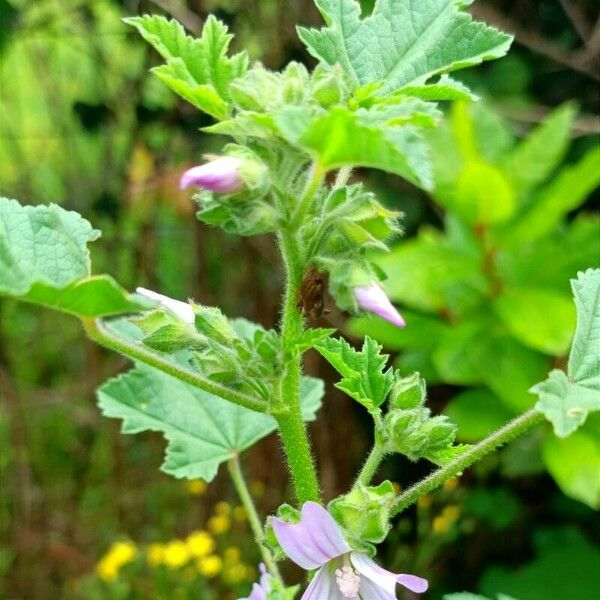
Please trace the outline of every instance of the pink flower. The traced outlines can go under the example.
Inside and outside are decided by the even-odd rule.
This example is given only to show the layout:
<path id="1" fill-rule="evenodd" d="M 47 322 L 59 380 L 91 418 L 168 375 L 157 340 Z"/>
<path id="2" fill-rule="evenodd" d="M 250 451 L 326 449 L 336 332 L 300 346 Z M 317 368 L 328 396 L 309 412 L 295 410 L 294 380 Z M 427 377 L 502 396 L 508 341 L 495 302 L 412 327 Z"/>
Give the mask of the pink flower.
<path id="1" fill-rule="evenodd" d="M 202 165 L 193 167 L 185 172 L 180 179 L 180 185 L 181 189 L 186 189 L 192 186 L 197 186 L 212 192 L 224 194 L 230 194 L 241 190 L 244 184 L 239 172 L 241 161 L 233 157 L 223 156 Z"/>
<path id="2" fill-rule="evenodd" d="M 306 502 L 302 508 L 300 521 L 296 523 L 288 523 L 277 518 L 272 519 L 273 530 L 281 547 L 291 560 L 303 568 L 309 570 L 319 569 L 300 600 L 342 600 L 346 599 L 377 600 L 396 600 L 396 585 L 400 584 L 414 592 L 419 593 L 426 591 L 429 583 L 424 579 L 413 575 L 392 573 L 380 567 L 364 553 L 353 551 L 344 538 L 340 527 L 326 509 L 314 502 Z"/>
<path id="3" fill-rule="evenodd" d="M 353 291 L 358 304 L 362 309 L 375 314 L 395 325 L 399 327 L 405 327 L 406 323 L 401 315 L 391 302 L 382 288 L 377 284 L 373 283 L 372 285 L 355 287 Z"/>

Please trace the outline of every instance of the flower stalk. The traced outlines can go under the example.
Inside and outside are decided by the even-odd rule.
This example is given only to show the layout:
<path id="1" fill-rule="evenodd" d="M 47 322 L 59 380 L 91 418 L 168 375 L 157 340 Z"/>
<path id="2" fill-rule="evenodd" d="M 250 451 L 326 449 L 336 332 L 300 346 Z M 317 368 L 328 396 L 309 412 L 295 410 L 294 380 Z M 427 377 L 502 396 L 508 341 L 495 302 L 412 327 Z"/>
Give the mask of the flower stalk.
<path id="1" fill-rule="evenodd" d="M 434 490 L 448 480 L 457 475 L 488 454 L 526 432 L 530 429 L 544 420 L 544 415 L 534 409 L 530 409 L 489 436 L 473 446 L 443 467 L 435 471 L 416 484 L 411 487 L 397 497 L 392 508 L 392 516 L 397 515 L 423 496 Z"/>
<path id="2" fill-rule="evenodd" d="M 239 457 L 236 455 L 228 461 L 228 469 L 230 476 L 240 500 L 246 512 L 249 524 L 262 556 L 264 562 L 269 572 L 273 578 L 283 585 L 283 581 L 277 565 L 271 553 L 264 545 L 264 535 L 260 517 L 248 488 L 242 472 Z"/>

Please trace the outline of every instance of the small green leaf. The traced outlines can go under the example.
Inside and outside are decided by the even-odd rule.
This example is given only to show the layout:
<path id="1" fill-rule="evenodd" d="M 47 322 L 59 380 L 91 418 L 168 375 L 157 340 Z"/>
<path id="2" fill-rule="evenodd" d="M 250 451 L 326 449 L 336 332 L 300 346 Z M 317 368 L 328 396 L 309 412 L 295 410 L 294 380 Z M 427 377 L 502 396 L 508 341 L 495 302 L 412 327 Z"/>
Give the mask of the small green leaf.
<path id="1" fill-rule="evenodd" d="M 320 30 L 299 28 L 300 37 L 314 56 L 332 66 L 339 63 L 356 86 L 382 82 L 380 93 L 384 95 L 407 85 L 421 84 L 434 75 L 467 67 L 502 56 L 507 52 L 513 38 L 474 20 L 462 10 L 465 3 L 454 0 L 430 0 L 425 3 L 415 4 L 409 0 L 381 0 L 377 2 L 371 15 L 361 19 L 359 3 L 353 0 L 317 0 L 316 4 L 328 26 Z"/>
<path id="2" fill-rule="evenodd" d="M 67 211 L 55 205 L 43 206 L 22 206 L 15 200 L 0 198 L 0 295 L 8 295 L 81 317 L 98 317 L 138 311 L 152 307 L 152 303 L 136 295 L 127 293 L 108 275 L 91 276 L 90 258 L 87 244 L 100 236 L 100 232 L 92 228 L 91 224 L 75 212 Z"/>
<path id="3" fill-rule="evenodd" d="M 452 79 L 444 73 L 437 82 L 426 84 L 405 86 L 400 89 L 398 93 L 405 95 L 415 96 L 428 101 L 471 101 L 478 100 L 478 96 L 472 93 L 465 85 L 458 81 Z"/>
<path id="4" fill-rule="evenodd" d="M 594 389 L 571 381 L 563 371 L 555 369 L 550 372 L 547 380 L 537 384 L 531 388 L 531 392 L 539 395 L 539 400 L 536 405 L 536 409 L 544 414 L 549 421 L 553 424 L 556 435 L 563 438 L 568 436 L 580 427 L 585 421 L 589 412 L 600 411 L 600 389 Z"/>
<path id="5" fill-rule="evenodd" d="M 374 410 L 384 402 L 392 387 L 393 381 L 393 372 L 391 368 L 385 369 L 389 356 L 380 354 L 382 347 L 367 335 L 364 341 L 361 351 L 357 351 L 341 338 L 328 338 L 315 345 L 316 350 L 344 377 L 336 386 L 364 406 L 370 411 Z"/>
<path id="6" fill-rule="evenodd" d="M 300 107 L 286 107 L 279 112 L 276 118 L 277 124 L 283 136 L 291 143 L 303 147 L 317 159 L 322 168 L 329 170 L 347 166 L 361 166 L 379 169 L 400 175 L 415 184 L 427 188 L 432 184 L 427 148 L 420 136 L 418 127 L 410 124 L 412 114 L 416 119 L 420 113 L 416 110 L 408 113 L 401 107 L 375 107 L 371 109 L 359 109 L 354 111 L 346 107 L 337 106 L 325 114 L 315 115 Z"/>
<path id="7" fill-rule="evenodd" d="M 248 61 L 247 53 L 243 52 L 228 58 L 227 51 L 232 37 L 223 23 L 211 15 L 206 19 L 200 39 L 195 39 L 187 35 L 182 27 L 177 21 L 158 16 L 146 15 L 124 19 L 126 23 L 135 27 L 143 38 L 153 46 L 166 61 L 165 65 L 157 67 L 154 72 L 166 85 L 189 102 L 217 119 L 226 118 L 230 111 L 229 104 L 230 96 L 229 87 L 232 81 L 246 72 Z"/>
<path id="8" fill-rule="evenodd" d="M 295 342 L 295 346 L 298 352 L 302 353 L 314 347 L 319 342 L 326 338 L 330 337 L 337 330 L 329 328 L 311 328 L 304 331 L 300 337 Z"/>
<path id="9" fill-rule="evenodd" d="M 570 344 L 575 323 L 575 309 L 571 300 L 564 294 L 556 291 L 530 287 L 512 287 L 504 289 L 502 293 L 494 302 L 493 307 L 514 337 L 527 346 L 545 353 L 557 356 L 566 355 Z"/>
<path id="10" fill-rule="evenodd" d="M 160 431 L 168 442 L 163 471 L 178 478 L 201 478 L 211 482 L 221 464 L 243 451 L 277 429 L 276 422 L 271 416 L 251 411 L 219 398 L 145 365 L 140 365 L 128 372 L 105 383 L 98 391 L 98 404 L 105 416 L 123 420 L 123 433 L 132 434 L 144 431 Z M 303 415 L 306 420 L 314 420 L 316 412 L 320 406 L 324 388 L 321 380 L 304 376 L 301 387 Z"/>

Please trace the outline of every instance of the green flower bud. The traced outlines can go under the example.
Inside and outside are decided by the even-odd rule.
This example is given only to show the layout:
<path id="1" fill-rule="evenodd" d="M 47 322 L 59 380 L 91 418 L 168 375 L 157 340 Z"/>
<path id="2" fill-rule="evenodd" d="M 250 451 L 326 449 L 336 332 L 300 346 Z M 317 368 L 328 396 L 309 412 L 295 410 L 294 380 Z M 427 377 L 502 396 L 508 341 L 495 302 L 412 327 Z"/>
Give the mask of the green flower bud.
<path id="1" fill-rule="evenodd" d="M 360 540 L 364 542 L 381 543 L 386 537 L 390 528 L 390 504 L 395 495 L 392 482 L 386 481 L 376 487 L 359 484 L 352 489 L 348 494 L 338 497 L 329 504 L 329 510 L 336 520 L 346 531 L 352 540 Z"/>
<path id="2" fill-rule="evenodd" d="M 423 429 L 428 434 L 428 445 L 431 450 L 434 450 L 446 447 L 452 445 L 455 439 L 457 428 L 455 424 L 449 421 L 448 417 L 442 415 L 431 418 L 426 424 Z"/>
<path id="3" fill-rule="evenodd" d="M 284 103 L 299 104 L 304 100 L 309 80 L 309 75 L 305 66 L 300 63 L 294 62 L 290 62 L 283 73 L 283 83 L 282 96 Z"/>
<path id="4" fill-rule="evenodd" d="M 218 308 L 199 305 L 193 305 L 195 317 L 195 325 L 197 330 L 208 338 L 214 340 L 223 345 L 230 345 L 236 336 L 231 326 L 229 321 Z"/>
<path id="5" fill-rule="evenodd" d="M 420 377 L 419 373 L 415 373 L 407 377 L 402 378 L 396 371 L 396 378 L 390 396 L 390 405 L 391 409 L 412 409 L 423 405 L 426 398 L 426 382 Z"/>

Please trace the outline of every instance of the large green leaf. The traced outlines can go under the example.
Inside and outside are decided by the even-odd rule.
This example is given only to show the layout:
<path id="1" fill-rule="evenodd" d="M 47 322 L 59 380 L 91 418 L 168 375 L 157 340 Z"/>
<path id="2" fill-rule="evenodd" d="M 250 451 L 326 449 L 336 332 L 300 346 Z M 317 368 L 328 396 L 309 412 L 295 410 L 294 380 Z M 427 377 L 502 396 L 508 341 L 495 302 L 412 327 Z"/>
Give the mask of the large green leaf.
<path id="1" fill-rule="evenodd" d="M 568 368 L 569 379 L 600 391 L 600 354 L 598 350 L 600 346 L 600 269 L 589 269 L 583 273 L 579 273 L 577 278 L 571 281 L 577 313 L 577 326 L 569 359 Z"/>
<path id="2" fill-rule="evenodd" d="M 146 16 L 127 18 L 125 22 L 135 27 L 146 41 L 147 41 L 160 53 L 167 63 L 154 69 L 155 74 L 176 93 L 192 104 L 216 118 L 223 119 L 229 115 L 229 85 L 236 78 L 241 76 L 247 69 L 248 58 L 245 51 L 228 58 L 227 51 L 232 37 L 223 23 L 211 15 L 206 21 L 200 39 L 195 39 L 187 35 L 182 27 L 177 21 L 158 16 Z"/>
<path id="3" fill-rule="evenodd" d="M 418 3 L 410 0 L 378 0 L 370 16 L 361 19 L 359 3 L 354 0 L 316 0 L 327 26 L 320 30 L 300 28 L 299 35 L 313 55 L 330 65 L 339 64 L 357 86 L 381 82 L 380 93 L 385 94 L 411 84 L 421 84 L 434 75 L 460 69 L 502 56 L 507 52 L 512 38 L 480 23 L 473 21 L 469 15 L 461 10 L 466 2 L 454 0 L 430 0 Z"/>
<path id="4" fill-rule="evenodd" d="M 600 508 L 600 429 L 596 427 L 591 427 L 587 424 L 567 438 L 562 439 L 550 434 L 545 438 L 542 448 L 542 454 L 545 465 L 563 492 L 568 496 L 576 499 L 595 509 Z"/>
<path id="5" fill-rule="evenodd" d="M 550 233 L 558 226 L 566 214 L 580 205 L 597 186 L 600 182 L 600 147 L 596 147 L 586 153 L 576 164 L 567 166 L 545 187 L 535 194 L 532 200 L 501 233 L 501 240 L 504 245 L 518 246 L 528 244 L 532 241 Z"/>
<path id="6" fill-rule="evenodd" d="M 353 110 L 340 106 L 322 115 L 314 115 L 303 108 L 290 106 L 281 110 L 276 118 L 278 127 L 284 137 L 292 144 L 299 145 L 315 156 L 321 166 L 328 170 L 348 165 L 375 168 L 397 174 L 418 185 L 429 188 L 432 182 L 427 150 L 417 128 L 410 124 L 411 113 L 405 113 L 404 108 L 397 111 L 378 108 Z"/>
<path id="7" fill-rule="evenodd" d="M 539 400 L 535 407 L 553 424 L 556 435 L 563 437 L 568 436 L 584 423 L 589 412 L 600 410 L 600 269 L 590 269 L 583 273 L 579 273 L 577 279 L 572 280 L 572 285 L 577 313 L 577 325 L 568 365 L 568 376 L 563 371 L 553 370 L 547 379 L 531 388 L 532 392 L 539 395 Z"/>
<path id="8" fill-rule="evenodd" d="M 138 311 L 148 308 L 151 303 L 135 295 L 129 294 L 107 275 L 91 276 L 88 243 L 97 239 L 101 233 L 75 212 L 67 211 L 55 205 L 43 206 L 22 206 L 15 200 L 0 198 L 0 295 L 8 295 L 82 317 L 98 317 Z"/>
<path id="9" fill-rule="evenodd" d="M 478 303 L 487 286 L 485 278 L 480 271 L 480 264 L 477 256 L 452 245 L 437 232 L 423 229 L 417 238 L 403 243 L 381 258 L 378 262 L 388 277 L 385 286 L 390 297 L 411 307 L 426 312 L 435 312 L 451 308 L 456 311 L 461 311 L 468 306 Z"/>
<path id="10" fill-rule="evenodd" d="M 543 182 L 558 165 L 568 146 L 570 129 L 576 113 L 572 105 L 568 104 L 561 107 L 555 111 L 511 152 L 504 162 L 504 170 L 508 178 L 513 182 L 515 189 L 522 194 Z"/>
<path id="11" fill-rule="evenodd" d="M 547 419 L 553 423 L 556 435 L 560 437 L 567 437 L 581 426 L 586 420 L 588 413 L 594 411 L 600 411 L 600 389 L 594 389 L 571 381 L 563 371 L 554 368 L 549 374 L 548 379 L 532 387 L 531 391 L 539 395 L 539 400 L 536 405 L 537 410 L 544 413 Z"/>
<path id="12" fill-rule="evenodd" d="M 530 287 L 511 287 L 505 289 L 499 297 L 493 302 L 494 309 L 501 318 L 514 337 L 527 346 L 545 353 L 557 356 L 565 356 L 569 348 L 575 323 L 575 309 L 571 300 L 567 295 L 556 291 Z"/>
<path id="13" fill-rule="evenodd" d="M 492 597 L 501 591 L 515 598 L 526 600 L 589 600 L 600 596 L 600 580 L 597 575 L 597 566 L 600 562 L 600 551 L 579 530 L 573 529 L 556 529 L 552 530 L 538 528 L 535 533 L 535 541 L 537 548 L 536 557 L 530 562 L 518 567 L 508 566 L 492 566 L 487 569 L 480 583 L 480 588 L 485 595 Z"/>
<path id="14" fill-rule="evenodd" d="M 132 434 L 144 431 L 157 431 L 163 434 L 168 443 L 163 471 L 178 478 L 201 478 L 209 482 L 214 478 L 220 465 L 277 429 L 277 425 L 272 416 L 254 412 L 219 398 L 145 365 L 140 365 L 130 371 L 105 383 L 98 391 L 98 404 L 105 416 L 123 420 L 123 433 Z M 303 415 L 306 420 L 314 420 L 316 412 L 320 406 L 324 388 L 322 381 L 314 378 L 303 377 L 301 387 Z"/>
<path id="15" fill-rule="evenodd" d="M 514 417 L 514 412 L 504 405 L 496 396 L 486 389 L 482 388 L 476 388 L 463 391 L 451 400 L 443 411 L 458 425 L 457 439 L 462 442 L 477 442 L 490 434 L 497 429 L 504 425 Z"/>

